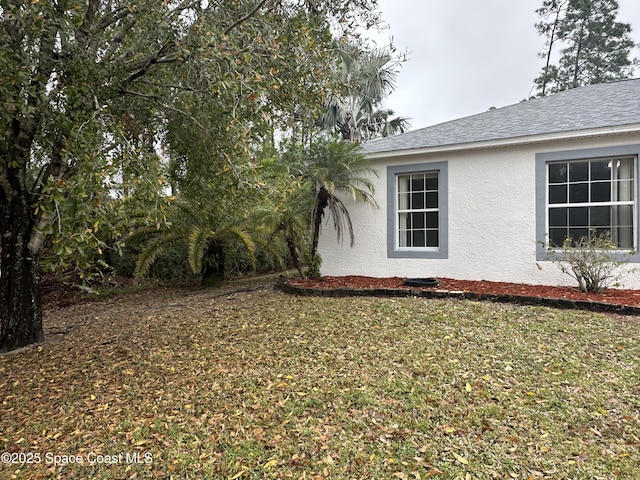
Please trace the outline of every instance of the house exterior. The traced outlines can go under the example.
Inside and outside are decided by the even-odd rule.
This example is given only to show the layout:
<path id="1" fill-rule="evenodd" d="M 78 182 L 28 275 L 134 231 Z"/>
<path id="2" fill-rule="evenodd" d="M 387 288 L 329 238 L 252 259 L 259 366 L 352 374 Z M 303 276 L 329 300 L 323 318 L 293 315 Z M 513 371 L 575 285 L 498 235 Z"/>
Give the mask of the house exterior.
<path id="1" fill-rule="evenodd" d="M 330 220 L 325 223 L 320 245 L 323 275 L 362 275 L 378 277 L 436 277 L 556 285 L 574 285 L 574 281 L 549 260 L 544 243 L 561 244 L 566 236 L 578 238 L 592 231 L 609 231 L 621 252 L 637 251 L 640 244 L 639 171 L 640 143 L 640 78 L 578 88 L 368 143 L 363 147 L 378 177 L 373 179 L 378 208 L 351 201 L 346 193 L 341 196 L 352 217 L 356 245 L 337 244 Z M 640 270 L 622 277 L 624 288 L 640 288 Z M 629 256 L 629 268 L 640 266 L 640 253 Z"/>

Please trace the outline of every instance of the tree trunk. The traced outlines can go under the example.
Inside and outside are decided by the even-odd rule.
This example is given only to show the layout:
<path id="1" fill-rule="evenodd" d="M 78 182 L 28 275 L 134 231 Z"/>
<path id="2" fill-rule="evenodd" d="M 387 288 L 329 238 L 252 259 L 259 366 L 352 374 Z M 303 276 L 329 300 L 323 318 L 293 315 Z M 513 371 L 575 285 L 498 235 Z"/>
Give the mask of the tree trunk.
<path id="1" fill-rule="evenodd" d="M 30 247 L 33 227 L 32 213 L 28 200 L 28 192 L 15 192 L 10 201 L 0 201 L 0 244 L 1 248 L 0 279 L 0 352 L 5 352 L 44 341 L 42 322 L 42 306 L 40 288 L 40 269 L 37 248 Z"/>
<path id="2" fill-rule="evenodd" d="M 202 286 L 214 286 L 224 281 L 225 277 L 225 264 L 226 260 L 225 255 L 225 245 L 221 242 L 213 241 L 210 242 L 204 254 L 202 266 Z"/>
<path id="3" fill-rule="evenodd" d="M 580 62 L 580 57 L 582 50 L 584 40 L 585 28 L 585 21 L 583 21 L 581 25 L 580 30 L 578 41 L 576 47 L 575 62 L 574 60 L 573 75 L 572 84 L 571 88 L 575 88 L 579 86 Z"/>
<path id="4" fill-rule="evenodd" d="M 314 207 L 312 223 L 312 246 L 310 254 L 311 261 L 313 262 L 317 255 L 317 250 L 319 242 L 319 238 L 324 211 L 328 205 L 332 194 L 324 187 L 320 187 L 316 196 L 316 202 Z"/>
<path id="5" fill-rule="evenodd" d="M 544 69 L 544 74 L 541 95 L 543 98 L 546 94 L 546 88 L 549 81 L 549 70 L 553 48 L 555 41 L 556 30 L 560 19 L 560 15 L 562 4 L 558 8 L 556 12 L 556 16 L 550 33 L 549 40 L 549 47 L 547 51 L 546 57 L 546 61 Z"/>
<path id="6" fill-rule="evenodd" d="M 287 245 L 294 265 L 301 277 L 305 278 L 304 272 L 302 271 L 296 245 L 294 240 L 292 236 L 287 235 L 286 240 Z"/>

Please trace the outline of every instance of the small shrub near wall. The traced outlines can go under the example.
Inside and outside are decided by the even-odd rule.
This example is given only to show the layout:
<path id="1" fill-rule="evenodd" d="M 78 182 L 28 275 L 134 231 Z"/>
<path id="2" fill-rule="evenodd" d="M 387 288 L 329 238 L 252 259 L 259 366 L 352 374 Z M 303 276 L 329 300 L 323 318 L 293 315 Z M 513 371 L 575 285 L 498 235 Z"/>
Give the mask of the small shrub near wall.
<path id="1" fill-rule="evenodd" d="M 566 238 L 561 248 L 547 247 L 550 259 L 558 266 L 561 271 L 576 280 L 580 289 L 585 292 L 600 292 L 605 288 L 612 286 L 619 286 L 623 276 L 634 271 L 625 268 L 629 261 L 629 257 L 636 252 L 618 249 L 611 239 L 610 232 L 597 233 L 594 231 L 588 238 L 583 237 L 576 241 L 570 238 Z"/>

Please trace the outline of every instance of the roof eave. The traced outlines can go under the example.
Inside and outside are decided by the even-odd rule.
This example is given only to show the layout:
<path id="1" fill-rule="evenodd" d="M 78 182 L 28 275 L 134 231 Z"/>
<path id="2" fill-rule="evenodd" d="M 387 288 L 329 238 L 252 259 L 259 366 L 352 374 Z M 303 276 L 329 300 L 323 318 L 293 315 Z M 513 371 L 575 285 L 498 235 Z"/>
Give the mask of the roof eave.
<path id="1" fill-rule="evenodd" d="M 367 154 L 367 158 L 372 160 L 376 159 L 429 154 L 445 152 L 453 152 L 493 148 L 550 142 L 556 141 L 589 138 L 635 133 L 640 133 L 640 123 L 627 125 L 603 127 L 590 129 L 524 136 L 465 143 L 433 146 L 420 148 L 386 151 Z"/>

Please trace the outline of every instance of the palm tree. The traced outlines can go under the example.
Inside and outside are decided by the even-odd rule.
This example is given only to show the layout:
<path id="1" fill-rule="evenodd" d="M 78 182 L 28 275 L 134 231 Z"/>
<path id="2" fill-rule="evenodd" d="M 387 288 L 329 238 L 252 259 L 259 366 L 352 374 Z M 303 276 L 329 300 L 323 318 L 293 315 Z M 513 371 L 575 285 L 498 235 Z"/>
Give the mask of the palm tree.
<path id="1" fill-rule="evenodd" d="M 241 227 L 243 222 L 224 212 L 192 200 L 188 202 L 179 200 L 173 205 L 173 210 L 170 214 L 171 220 L 162 230 L 148 230 L 139 233 L 151 238 L 138 257 L 135 269 L 135 277 L 144 278 L 156 259 L 169 248 L 175 246 L 182 246 L 187 254 L 188 261 L 194 274 L 202 274 L 202 284 L 207 285 L 216 283 L 224 279 L 226 268 L 226 254 L 239 243 L 246 251 L 254 264 L 256 247 L 254 236 L 246 229 Z"/>
<path id="2" fill-rule="evenodd" d="M 346 229 L 352 247 L 354 242 L 354 234 L 351 218 L 345 205 L 335 192 L 347 192 L 351 194 L 354 200 L 364 202 L 377 207 L 374 197 L 374 186 L 370 176 L 378 174 L 375 170 L 368 166 L 368 162 L 362 153 L 360 145 L 352 142 L 335 140 L 319 140 L 311 145 L 300 166 L 304 181 L 310 183 L 314 197 L 311 219 L 311 245 L 309 263 L 312 276 L 319 274 L 319 257 L 317 252 L 322 221 L 326 211 L 330 212 L 339 243 L 342 239 Z"/>
<path id="3" fill-rule="evenodd" d="M 283 268 L 287 265 L 284 256 L 280 252 L 274 239 L 279 238 L 284 239 L 287 251 L 296 270 L 304 278 L 301 259 L 304 255 L 304 246 L 308 237 L 308 213 L 311 207 L 311 200 L 309 194 L 309 187 L 304 181 L 300 172 L 291 168 L 296 168 L 296 161 L 292 161 L 290 156 L 285 160 L 274 151 L 271 155 L 261 160 L 259 164 L 263 173 L 264 182 L 270 186 L 251 216 L 253 224 L 260 225 L 266 234 L 266 245 L 269 251 L 281 261 Z"/>
<path id="4" fill-rule="evenodd" d="M 310 204 L 306 189 L 298 188 L 297 192 L 289 192 L 287 198 L 277 205 L 270 205 L 258 208 L 254 213 L 255 223 L 264 226 L 268 234 L 266 245 L 270 252 L 280 259 L 284 269 L 285 263 L 283 255 L 279 255 L 273 241 L 275 237 L 283 238 L 286 245 L 286 249 L 294 266 L 302 278 L 306 278 L 302 266 L 302 260 L 305 251 L 304 246 L 308 237 L 308 224 L 307 217 Z"/>
<path id="5" fill-rule="evenodd" d="M 393 47 L 367 51 L 354 44 L 348 44 L 339 53 L 337 74 L 345 90 L 331 94 L 320 121 L 322 128 L 335 131 L 345 140 L 364 142 L 374 138 L 390 136 L 407 131 L 410 125 L 406 117 L 393 117 L 394 111 L 381 108 L 384 98 L 395 89 L 398 68 L 403 58 L 394 56 Z"/>

